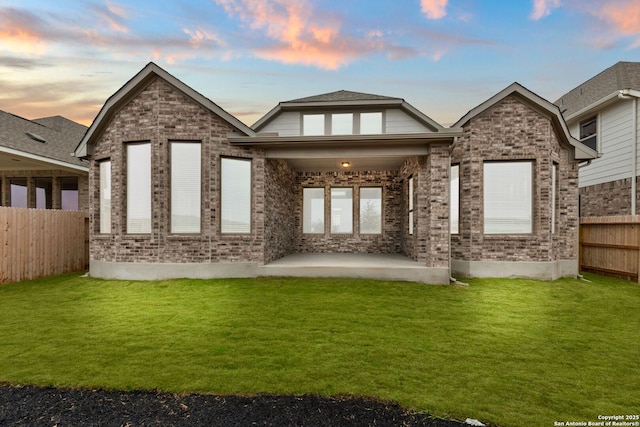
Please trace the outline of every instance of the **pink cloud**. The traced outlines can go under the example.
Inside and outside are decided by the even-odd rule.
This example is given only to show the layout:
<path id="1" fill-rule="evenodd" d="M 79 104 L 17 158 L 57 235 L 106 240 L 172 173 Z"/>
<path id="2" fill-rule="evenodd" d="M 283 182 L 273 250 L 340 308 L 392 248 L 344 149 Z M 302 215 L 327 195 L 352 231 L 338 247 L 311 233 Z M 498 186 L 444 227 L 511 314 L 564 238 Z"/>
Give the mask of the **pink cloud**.
<path id="1" fill-rule="evenodd" d="M 640 4 L 635 0 L 626 0 L 628 1 L 609 2 L 603 3 L 600 14 L 602 18 L 612 26 L 616 30 L 625 35 L 635 35 L 640 33 Z"/>
<path id="2" fill-rule="evenodd" d="M 530 16 L 531 20 L 538 20 L 550 14 L 552 10 L 557 8 L 561 6 L 560 0 L 533 0 L 533 9 Z"/>
<path id="3" fill-rule="evenodd" d="M 106 7 L 95 5 L 92 9 L 96 15 L 107 23 L 110 29 L 116 31 L 125 33 L 129 32 L 129 28 L 125 25 L 127 14 L 123 7 L 111 1 L 107 1 Z"/>
<path id="4" fill-rule="evenodd" d="M 449 0 L 421 0 L 421 7 L 422 11 L 428 19 L 440 19 L 446 16 L 446 7 Z"/>
<path id="5" fill-rule="evenodd" d="M 39 53 L 43 51 L 45 38 L 43 33 L 37 29 L 41 21 L 36 17 L 28 12 L 23 11 L 11 8 L 0 9 L 0 45 L 12 51 L 26 53 Z"/>
<path id="6" fill-rule="evenodd" d="M 237 16 L 253 30 L 264 32 L 271 42 L 253 49 L 254 54 L 264 59 L 280 61 L 285 63 L 310 65 L 328 69 L 336 69 L 359 57 L 382 49 L 380 42 L 346 36 L 341 33 L 341 22 L 338 18 L 323 16 L 320 23 L 320 14 L 308 0 L 214 0 L 230 15 Z"/>

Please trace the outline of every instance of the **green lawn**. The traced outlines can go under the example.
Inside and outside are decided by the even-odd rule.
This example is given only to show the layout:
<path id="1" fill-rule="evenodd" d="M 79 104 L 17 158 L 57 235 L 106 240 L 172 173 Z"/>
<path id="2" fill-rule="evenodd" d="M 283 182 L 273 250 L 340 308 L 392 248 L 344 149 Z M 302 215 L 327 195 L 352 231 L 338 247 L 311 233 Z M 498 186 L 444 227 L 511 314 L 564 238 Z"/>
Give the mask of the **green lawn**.
<path id="1" fill-rule="evenodd" d="M 270 393 L 374 396 L 438 416 L 460 419 L 470 417 L 501 426 L 535 425 L 552 426 L 555 421 L 597 421 L 598 415 L 640 414 L 640 285 L 587 274 L 591 282 L 567 279 L 550 282 L 499 279 L 469 280 L 470 286 L 434 286 L 412 283 L 363 280 L 276 278 L 214 280 L 182 280 L 147 282 L 109 281 L 67 275 L 39 280 L 0 286 L 0 382 L 77 387 L 97 387 L 113 389 L 157 389 L 166 391 L 247 394 Z"/>

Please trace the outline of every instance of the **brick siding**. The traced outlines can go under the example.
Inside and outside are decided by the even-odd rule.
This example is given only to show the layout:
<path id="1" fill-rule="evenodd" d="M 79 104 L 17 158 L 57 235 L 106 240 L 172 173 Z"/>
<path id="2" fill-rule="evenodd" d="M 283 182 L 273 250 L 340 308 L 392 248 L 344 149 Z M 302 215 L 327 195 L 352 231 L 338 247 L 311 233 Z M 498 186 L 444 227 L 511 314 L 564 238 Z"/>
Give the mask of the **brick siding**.
<path id="1" fill-rule="evenodd" d="M 577 164 L 569 161 L 569 151 L 560 145 L 550 120 L 527 106 L 514 96 L 509 96 L 470 121 L 463 129 L 464 133 L 452 150 L 452 164 L 460 164 L 460 221 L 459 234 L 452 236 L 452 258 L 473 261 L 488 260 L 511 261 L 550 261 L 558 259 L 573 259 L 577 257 L 576 241 L 578 223 L 577 204 Z M 533 233 L 524 235 L 484 235 L 483 227 L 483 161 L 528 160 L 533 162 Z M 555 234 L 551 234 L 551 170 L 554 163 L 558 165 L 559 190 L 556 201 L 557 205 Z"/>

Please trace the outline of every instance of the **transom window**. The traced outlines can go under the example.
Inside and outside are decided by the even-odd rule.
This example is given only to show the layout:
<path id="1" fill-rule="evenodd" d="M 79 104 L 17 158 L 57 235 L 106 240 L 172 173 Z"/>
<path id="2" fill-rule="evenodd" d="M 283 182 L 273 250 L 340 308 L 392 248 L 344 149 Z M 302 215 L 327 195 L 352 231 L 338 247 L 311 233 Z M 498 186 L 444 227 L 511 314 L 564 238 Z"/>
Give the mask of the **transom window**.
<path id="1" fill-rule="evenodd" d="M 307 136 L 335 135 L 376 134 L 380 134 L 384 133 L 383 120 L 383 112 L 346 112 L 344 113 L 324 113 L 302 114 L 302 135 Z"/>
<path id="2" fill-rule="evenodd" d="M 521 162 L 490 162 L 484 163 L 484 234 L 509 234 L 532 233 L 533 224 L 532 177 L 533 163 L 529 161 Z"/>
<path id="3" fill-rule="evenodd" d="M 597 150 L 597 116 L 594 116 L 580 122 L 580 140 L 581 142 L 594 150 Z"/>

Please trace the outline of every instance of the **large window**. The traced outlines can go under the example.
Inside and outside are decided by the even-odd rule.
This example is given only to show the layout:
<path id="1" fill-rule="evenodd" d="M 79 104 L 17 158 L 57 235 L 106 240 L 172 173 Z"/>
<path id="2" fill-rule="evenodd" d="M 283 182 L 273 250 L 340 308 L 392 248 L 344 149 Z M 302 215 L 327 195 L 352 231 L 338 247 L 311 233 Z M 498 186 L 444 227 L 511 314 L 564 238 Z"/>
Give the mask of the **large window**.
<path id="1" fill-rule="evenodd" d="M 558 188 L 557 177 L 558 164 L 553 162 L 552 167 L 551 190 L 551 232 L 555 234 L 557 216 L 556 212 L 557 206 L 557 201 L 556 201 L 558 193 L 557 188 Z"/>
<path id="2" fill-rule="evenodd" d="M 151 233 L 151 220 L 152 216 L 151 201 L 151 143 L 130 143 L 126 145 L 127 149 L 127 183 L 126 187 L 127 195 L 127 233 Z"/>
<path id="3" fill-rule="evenodd" d="M 324 234 L 324 188 L 303 188 L 303 233 L 318 234 Z"/>
<path id="4" fill-rule="evenodd" d="M 52 178 L 35 178 L 36 200 L 36 209 L 52 209 L 53 183 Z"/>
<path id="5" fill-rule="evenodd" d="M 597 151 L 597 116 L 594 116 L 580 122 L 579 126 L 580 132 L 580 141 L 584 144 L 593 149 Z"/>
<path id="6" fill-rule="evenodd" d="M 15 207 L 28 208 L 27 195 L 27 178 L 9 178 L 10 186 L 10 206 Z"/>
<path id="7" fill-rule="evenodd" d="M 331 232 L 337 234 L 353 233 L 353 188 L 331 188 Z"/>
<path id="8" fill-rule="evenodd" d="M 360 223 L 360 234 L 380 234 L 382 230 L 382 188 L 377 187 L 375 188 L 360 188 L 360 215 L 359 219 Z"/>
<path id="9" fill-rule="evenodd" d="M 459 175 L 459 165 L 451 165 L 450 180 L 450 233 L 455 234 L 459 233 L 459 196 L 460 192 L 459 187 L 460 182 Z"/>
<path id="10" fill-rule="evenodd" d="M 201 144 L 197 142 L 171 142 L 171 233 L 199 233 L 201 224 Z"/>
<path id="11" fill-rule="evenodd" d="M 100 185 L 99 198 L 99 206 L 100 222 L 99 229 L 100 233 L 111 233 L 111 161 L 102 161 L 99 165 L 99 181 Z"/>
<path id="12" fill-rule="evenodd" d="M 489 162 L 484 164 L 484 234 L 532 233 L 532 162 Z"/>
<path id="13" fill-rule="evenodd" d="M 221 158 L 221 233 L 250 233 L 251 213 L 251 161 L 244 159 Z"/>

